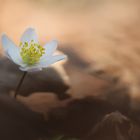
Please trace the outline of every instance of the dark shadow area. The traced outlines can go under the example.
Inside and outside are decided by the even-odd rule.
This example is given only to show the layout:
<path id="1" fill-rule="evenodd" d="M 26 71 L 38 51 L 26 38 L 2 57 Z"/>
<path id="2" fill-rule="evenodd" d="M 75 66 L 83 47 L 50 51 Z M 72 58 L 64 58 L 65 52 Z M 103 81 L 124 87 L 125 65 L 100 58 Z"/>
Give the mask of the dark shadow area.
<path id="1" fill-rule="evenodd" d="M 24 81 L 19 93 L 20 94 L 24 96 L 26 96 L 34 92 L 53 92 L 57 94 L 61 99 L 66 98 L 69 96 L 64 93 L 69 89 L 69 85 L 65 84 L 63 80 L 56 70 L 52 68 L 48 68 L 48 69 L 41 71 L 33 73 L 28 73 Z M 14 91 L 23 73 L 23 72 L 18 69 L 18 66 L 13 63 L 9 60 L 5 58 L 1 58 L 0 61 L 0 93 L 9 93 L 10 91 Z"/>
<path id="2" fill-rule="evenodd" d="M 33 112 L 23 105 L 10 97 L 6 95 L 0 95 L 0 139 L 3 140 L 37 140 L 41 137 L 44 137 L 44 134 L 48 133 L 44 130 L 45 123 L 43 119 L 43 116 L 38 114 L 38 113 Z"/>

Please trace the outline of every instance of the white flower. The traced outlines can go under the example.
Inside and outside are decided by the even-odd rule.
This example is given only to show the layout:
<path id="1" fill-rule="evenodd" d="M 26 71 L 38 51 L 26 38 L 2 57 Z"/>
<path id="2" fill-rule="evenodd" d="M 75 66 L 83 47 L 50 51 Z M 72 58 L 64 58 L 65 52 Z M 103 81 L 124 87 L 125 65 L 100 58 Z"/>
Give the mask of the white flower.
<path id="1" fill-rule="evenodd" d="M 4 49 L 5 55 L 16 64 L 20 66 L 20 70 L 25 71 L 38 71 L 43 69 L 41 68 L 45 68 L 54 63 L 61 60 L 65 59 L 67 57 L 64 55 L 53 55 L 53 54 L 57 47 L 57 42 L 58 41 L 54 40 L 48 43 L 43 47 L 39 45 L 38 39 L 34 29 L 32 28 L 28 28 L 23 34 L 21 38 L 19 47 L 17 47 L 4 33 L 2 36 L 2 45 Z"/>

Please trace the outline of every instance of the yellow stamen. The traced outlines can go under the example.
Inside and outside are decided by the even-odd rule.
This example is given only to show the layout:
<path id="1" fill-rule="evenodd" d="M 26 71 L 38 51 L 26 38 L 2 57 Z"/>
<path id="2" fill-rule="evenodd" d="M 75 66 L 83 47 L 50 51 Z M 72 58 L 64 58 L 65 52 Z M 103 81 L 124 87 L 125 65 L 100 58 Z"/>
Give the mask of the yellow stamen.
<path id="1" fill-rule="evenodd" d="M 39 62 L 40 58 L 45 52 L 45 48 L 44 48 L 38 44 L 36 42 L 35 44 L 33 40 L 29 43 L 26 42 L 24 43 L 21 42 L 20 44 L 21 48 L 22 46 L 20 54 L 24 63 L 30 65 L 32 65 L 38 62 Z"/>

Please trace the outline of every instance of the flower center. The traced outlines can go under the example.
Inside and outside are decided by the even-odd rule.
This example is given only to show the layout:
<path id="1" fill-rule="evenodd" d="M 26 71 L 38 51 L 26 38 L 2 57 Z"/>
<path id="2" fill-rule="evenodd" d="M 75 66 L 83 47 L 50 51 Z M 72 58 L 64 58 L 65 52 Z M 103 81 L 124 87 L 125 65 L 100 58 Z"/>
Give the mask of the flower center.
<path id="1" fill-rule="evenodd" d="M 34 43 L 33 39 L 30 43 L 26 42 L 22 43 L 21 41 L 20 46 L 22 47 L 20 53 L 20 54 L 22 58 L 23 62 L 29 65 L 33 65 L 38 62 L 39 62 L 40 59 L 43 54 L 45 54 L 45 48 L 44 48 L 38 44 L 36 43 Z"/>

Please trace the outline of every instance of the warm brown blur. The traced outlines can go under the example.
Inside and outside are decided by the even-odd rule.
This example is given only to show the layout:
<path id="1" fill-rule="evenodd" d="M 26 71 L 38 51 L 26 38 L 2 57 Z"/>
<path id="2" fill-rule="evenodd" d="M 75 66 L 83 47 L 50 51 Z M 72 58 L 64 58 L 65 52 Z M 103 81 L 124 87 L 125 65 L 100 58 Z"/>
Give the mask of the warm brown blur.
<path id="1" fill-rule="evenodd" d="M 0 0 L 0 34 L 5 33 L 18 44 L 22 33 L 28 27 L 34 27 L 37 31 L 41 43 L 43 44 L 50 40 L 55 39 L 59 40 L 59 49 L 67 55 L 69 56 L 63 68 L 63 64 L 59 63 L 54 66 L 54 68 L 64 81 L 64 84 L 70 88 L 64 92 L 70 96 L 75 100 L 79 99 L 83 100 L 88 96 L 96 97 L 107 100 L 110 103 L 125 110 L 124 108 L 131 109 L 133 110 L 130 114 L 134 111 L 140 111 L 140 0 Z M 37 93 L 32 96 L 26 97 L 19 96 L 19 100 L 34 111 L 45 114 L 48 120 L 48 110 L 65 105 L 55 97 L 50 95 L 37 94 L 38 90 L 30 91 Z M 57 92 L 58 84 L 55 84 L 56 90 L 53 89 L 49 90 L 44 89 L 40 92 Z M 46 87 L 41 85 L 40 85 L 40 89 Z M 49 95 L 52 100 L 48 101 Z M 122 116 L 118 113 L 115 113 L 115 115 Z M 24 90 L 23 93 L 31 89 Z M 37 85 L 40 81 L 36 81 Z M 59 91 L 59 95 L 63 88 Z M 50 83 L 48 79 L 47 84 Z M 55 82 L 54 78 L 52 83 Z M 61 83 L 59 88 L 62 87 Z"/>
<path id="2" fill-rule="evenodd" d="M 139 30 L 140 19 L 139 12 L 140 4 L 138 0 L 82 0 L 78 1 L 72 0 L 59 0 L 61 1 L 53 0 L 1 0 L 0 17 L 1 17 L 0 24 L 0 33 L 6 32 L 13 40 L 19 43 L 20 36 L 27 26 L 35 27 L 39 34 L 40 42 L 44 43 L 49 40 L 54 39 L 58 39 L 61 44 L 67 46 L 66 50 L 71 46 L 76 52 L 84 58 L 87 62 L 97 64 L 96 69 L 105 69 L 107 72 L 120 77 L 122 81 L 132 87 L 131 89 L 134 94 L 134 96 L 139 94 L 139 81 L 138 77 L 140 76 L 139 71 L 139 58 L 140 44 L 139 40 L 140 36 L 140 28 Z M 96 67 L 94 65 L 93 69 Z"/>

